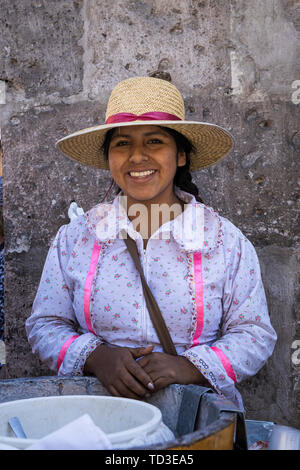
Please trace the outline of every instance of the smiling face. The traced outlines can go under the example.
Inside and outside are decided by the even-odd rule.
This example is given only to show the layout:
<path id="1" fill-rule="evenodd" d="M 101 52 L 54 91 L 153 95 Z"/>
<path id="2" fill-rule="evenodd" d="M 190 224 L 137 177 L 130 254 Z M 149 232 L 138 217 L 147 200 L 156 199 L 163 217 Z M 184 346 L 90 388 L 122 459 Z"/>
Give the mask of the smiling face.
<path id="1" fill-rule="evenodd" d="M 176 197 L 173 190 L 173 182 L 177 167 L 185 165 L 186 157 L 184 152 L 178 152 L 175 140 L 169 133 L 157 126 L 145 125 L 138 126 L 128 126 L 116 128 L 111 138 L 108 155 L 110 172 L 114 180 L 128 198 L 128 202 L 129 206 L 134 203 L 145 203 L 147 206 L 152 203 L 159 204 L 166 203 L 170 205 L 177 201 Z"/>

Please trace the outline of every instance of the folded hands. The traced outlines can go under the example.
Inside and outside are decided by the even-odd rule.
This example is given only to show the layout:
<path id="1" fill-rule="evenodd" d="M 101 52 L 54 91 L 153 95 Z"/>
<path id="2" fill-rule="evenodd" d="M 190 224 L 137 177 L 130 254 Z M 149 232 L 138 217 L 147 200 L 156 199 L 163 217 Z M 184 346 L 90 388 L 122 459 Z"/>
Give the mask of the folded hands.
<path id="1" fill-rule="evenodd" d="M 183 356 L 174 356 L 160 352 L 153 352 L 153 346 L 142 347 L 138 348 L 118 347 L 111 347 L 101 344 L 93 351 L 86 361 L 84 371 L 86 375 L 94 374 L 113 396 L 141 399 L 147 397 L 152 393 L 161 389 L 173 383 L 182 384 L 195 384 L 208 385 L 200 372 L 188 359 Z"/>

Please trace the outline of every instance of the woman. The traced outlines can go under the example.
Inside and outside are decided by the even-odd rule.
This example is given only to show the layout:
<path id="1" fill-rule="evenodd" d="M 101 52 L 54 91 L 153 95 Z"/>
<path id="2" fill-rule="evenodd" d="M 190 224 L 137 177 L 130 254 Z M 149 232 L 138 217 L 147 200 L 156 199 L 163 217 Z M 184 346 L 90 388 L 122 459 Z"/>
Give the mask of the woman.
<path id="1" fill-rule="evenodd" d="M 135 77 L 119 83 L 112 92 L 107 107 L 106 124 L 83 130 L 58 141 L 59 148 L 67 155 L 85 164 L 109 170 L 121 193 L 109 204 L 100 204 L 60 229 L 49 251 L 31 315 L 26 323 L 28 338 L 34 352 L 60 375 L 95 374 L 112 395 L 140 399 L 172 383 L 207 385 L 242 408 L 242 399 L 234 384 L 256 373 L 272 353 L 277 336 L 270 323 L 258 260 L 253 246 L 231 223 L 200 202 L 197 188 L 191 181 L 190 171 L 215 163 L 229 152 L 233 145 L 231 134 L 218 126 L 184 120 L 184 104 L 180 92 L 169 82 L 149 77 Z M 173 356 L 163 352 L 145 304 L 140 276 L 126 247 L 124 233 L 135 240 L 147 282 L 160 308 L 178 354 Z"/>

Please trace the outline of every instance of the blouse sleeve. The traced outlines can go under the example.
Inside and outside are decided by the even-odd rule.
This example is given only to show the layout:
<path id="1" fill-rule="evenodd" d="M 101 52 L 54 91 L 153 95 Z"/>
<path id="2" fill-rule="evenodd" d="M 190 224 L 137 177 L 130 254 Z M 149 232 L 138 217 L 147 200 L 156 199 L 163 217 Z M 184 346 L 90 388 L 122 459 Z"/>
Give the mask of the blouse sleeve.
<path id="1" fill-rule="evenodd" d="M 27 319 L 25 324 L 28 340 L 32 348 L 32 352 L 38 354 L 40 358 L 50 369 L 55 371 L 60 375 L 82 375 L 84 364 L 89 354 L 101 343 L 100 339 L 90 332 L 80 334 L 79 327 L 73 308 L 72 298 L 73 294 L 73 282 L 67 274 L 67 264 L 70 252 L 67 235 L 69 225 L 64 225 L 59 230 L 50 248 L 46 259 L 38 289 L 33 305 L 31 316 Z"/>
<path id="2" fill-rule="evenodd" d="M 202 373 L 216 391 L 222 394 L 236 403 L 241 403 L 240 395 L 235 388 L 235 384 L 255 374 L 260 370 L 272 353 L 276 342 L 277 336 L 270 322 L 264 288 L 262 282 L 258 257 L 252 244 L 244 236 L 239 236 L 231 251 L 231 255 L 227 263 L 226 275 L 223 293 L 223 314 L 220 338 L 210 345 L 205 344 L 193 347 L 183 353 Z"/>

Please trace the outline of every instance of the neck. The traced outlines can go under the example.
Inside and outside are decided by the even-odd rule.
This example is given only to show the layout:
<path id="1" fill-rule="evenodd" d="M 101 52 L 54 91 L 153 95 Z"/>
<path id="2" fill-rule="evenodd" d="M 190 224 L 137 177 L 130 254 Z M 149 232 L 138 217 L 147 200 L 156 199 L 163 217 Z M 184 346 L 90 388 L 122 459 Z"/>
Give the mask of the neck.
<path id="1" fill-rule="evenodd" d="M 160 226 L 172 220 L 182 213 L 184 209 L 184 202 L 179 199 L 174 193 L 173 196 L 168 202 L 154 201 L 155 200 L 147 201 L 134 201 L 127 197 L 127 214 L 129 219 L 132 223 L 135 230 L 140 233 L 140 234 L 144 240 L 148 240 L 151 236 L 154 233 L 158 230 Z"/>

